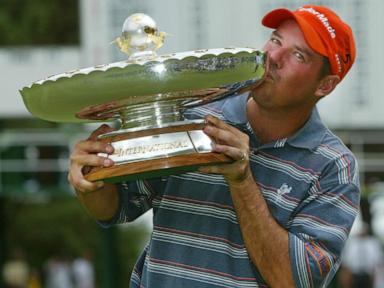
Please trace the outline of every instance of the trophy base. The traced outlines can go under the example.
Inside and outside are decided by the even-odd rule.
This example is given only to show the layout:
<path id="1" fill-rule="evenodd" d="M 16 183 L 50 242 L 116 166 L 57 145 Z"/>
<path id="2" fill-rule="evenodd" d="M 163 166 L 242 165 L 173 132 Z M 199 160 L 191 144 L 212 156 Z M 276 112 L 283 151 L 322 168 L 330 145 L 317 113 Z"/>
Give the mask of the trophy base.
<path id="1" fill-rule="evenodd" d="M 199 166 L 229 163 L 233 161 L 226 156 L 222 154 L 212 152 L 201 154 L 176 156 L 168 158 L 162 158 L 139 162 L 116 165 L 106 168 L 101 168 L 97 167 L 91 170 L 85 177 L 88 181 L 97 181 L 102 180 L 108 183 L 118 183 L 124 181 L 131 181 L 141 179 L 145 179 L 195 171 L 196 171 Z"/>
<path id="2" fill-rule="evenodd" d="M 212 152 L 212 148 L 213 142 L 202 130 L 205 124 L 200 121 L 196 121 L 186 124 L 178 124 L 186 122 L 173 123 L 172 126 L 135 131 L 126 131 L 122 130 L 103 135 L 101 135 L 100 140 L 110 143 L 115 149 L 114 153 L 110 155 L 100 153 L 102 156 L 111 158 L 116 164 L 110 167 L 93 167 L 85 177 L 88 181 L 97 181 L 102 180 L 106 182 L 112 183 L 157 177 L 188 172 L 196 170 L 199 166 L 223 164 L 232 162 L 232 159 L 223 154 Z"/>

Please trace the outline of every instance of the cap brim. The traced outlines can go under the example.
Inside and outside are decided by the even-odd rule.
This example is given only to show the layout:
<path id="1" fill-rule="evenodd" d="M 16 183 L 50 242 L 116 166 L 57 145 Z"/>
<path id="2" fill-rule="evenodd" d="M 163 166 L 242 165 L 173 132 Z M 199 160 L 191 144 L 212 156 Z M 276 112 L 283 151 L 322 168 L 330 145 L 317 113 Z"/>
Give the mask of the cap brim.
<path id="1" fill-rule="evenodd" d="M 279 27 L 281 23 L 287 20 L 291 19 L 295 20 L 298 24 L 300 28 L 303 33 L 307 43 L 314 51 L 324 56 L 328 57 L 326 48 L 324 42 L 316 31 L 304 17 L 295 14 L 291 11 L 283 8 L 279 8 L 271 11 L 264 16 L 262 20 L 262 24 L 267 27 L 275 29 Z"/>
<path id="2" fill-rule="evenodd" d="M 271 11 L 264 16 L 262 20 L 262 24 L 267 27 L 272 28 L 276 28 L 284 21 L 290 19 L 295 19 L 294 15 L 291 11 L 287 9 L 280 8 Z"/>

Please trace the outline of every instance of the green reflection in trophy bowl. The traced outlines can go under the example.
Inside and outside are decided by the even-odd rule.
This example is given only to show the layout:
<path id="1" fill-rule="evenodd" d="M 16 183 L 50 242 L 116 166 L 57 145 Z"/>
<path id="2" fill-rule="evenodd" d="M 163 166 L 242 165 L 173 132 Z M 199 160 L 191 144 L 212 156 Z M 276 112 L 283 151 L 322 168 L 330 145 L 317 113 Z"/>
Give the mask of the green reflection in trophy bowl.
<path id="1" fill-rule="evenodd" d="M 46 120 L 57 122 L 82 122 L 107 121 L 115 119 L 122 119 L 123 128 L 152 125 L 158 123 L 160 117 L 165 122 L 173 121 L 182 119 L 182 111 L 187 107 L 204 103 L 249 89 L 256 85 L 263 79 L 266 69 L 266 54 L 251 48 L 223 48 L 184 52 L 164 55 L 142 60 L 131 60 L 76 70 L 52 76 L 34 83 L 29 87 L 24 87 L 21 91 L 25 105 L 34 116 Z"/>

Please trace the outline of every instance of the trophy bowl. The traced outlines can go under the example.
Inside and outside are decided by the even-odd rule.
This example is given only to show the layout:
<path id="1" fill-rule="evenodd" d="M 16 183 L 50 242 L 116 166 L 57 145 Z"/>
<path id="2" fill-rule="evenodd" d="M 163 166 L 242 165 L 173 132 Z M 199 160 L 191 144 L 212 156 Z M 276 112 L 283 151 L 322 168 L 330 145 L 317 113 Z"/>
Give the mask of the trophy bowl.
<path id="1" fill-rule="evenodd" d="M 198 166 L 232 162 L 227 156 L 212 151 L 213 140 L 203 133 L 204 119 L 187 120 L 184 116 L 186 110 L 232 95 L 240 94 L 260 84 L 266 74 L 267 54 L 251 48 L 226 48 L 189 51 L 157 56 L 154 50 L 159 46 L 159 38 L 163 37 L 152 24 L 148 26 L 148 16 L 142 14 L 147 23 L 141 17 L 138 21 L 142 28 L 132 27 L 132 19 L 127 18 L 124 24 L 122 36 L 116 40 L 121 50 L 131 51 L 128 60 L 124 61 L 75 70 L 48 77 L 20 90 L 25 105 L 32 115 L 47 121 L 73 123 L 102 122 L 118 120 L 121 124 L 119 130 L 99 136 L 99 140 L 111 143 L 115 150 L 111 155 L 102 155 L 110 158 L 116 163 L 111 168 L 95 167 L 84 177 L 90 181 L 104 180 L 112 183 L 127 180 L 156 177 L 164 175 L 195 170 Z M 132 44 L 135 35 L 140 41 Z M 153 37 L 144 36 L 146 30 Z"/>

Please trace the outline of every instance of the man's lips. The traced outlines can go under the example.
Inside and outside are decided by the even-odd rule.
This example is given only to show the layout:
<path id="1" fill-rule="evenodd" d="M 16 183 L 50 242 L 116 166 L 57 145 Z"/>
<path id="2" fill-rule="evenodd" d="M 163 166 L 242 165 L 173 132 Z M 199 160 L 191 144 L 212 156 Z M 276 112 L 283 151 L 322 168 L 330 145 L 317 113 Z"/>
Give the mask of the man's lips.
<path id="1" fill-rule="evenodd" d="M 269 72 L 266 76 L 265 79 L 268 80 L 275 82 L 273 81 L 275 81 L 275 77 Z"/>
<path id="2" fill-rule="evenodd" d="M 273 66 L 271 64 L 271 60 L 269 55 L 267 51 L 266 54 L 267 52 L 266 67 L 266 72 L 264 80 L 270 81 L 274 82 L 276 78 L 273 71 L 272 72 Z"/>

